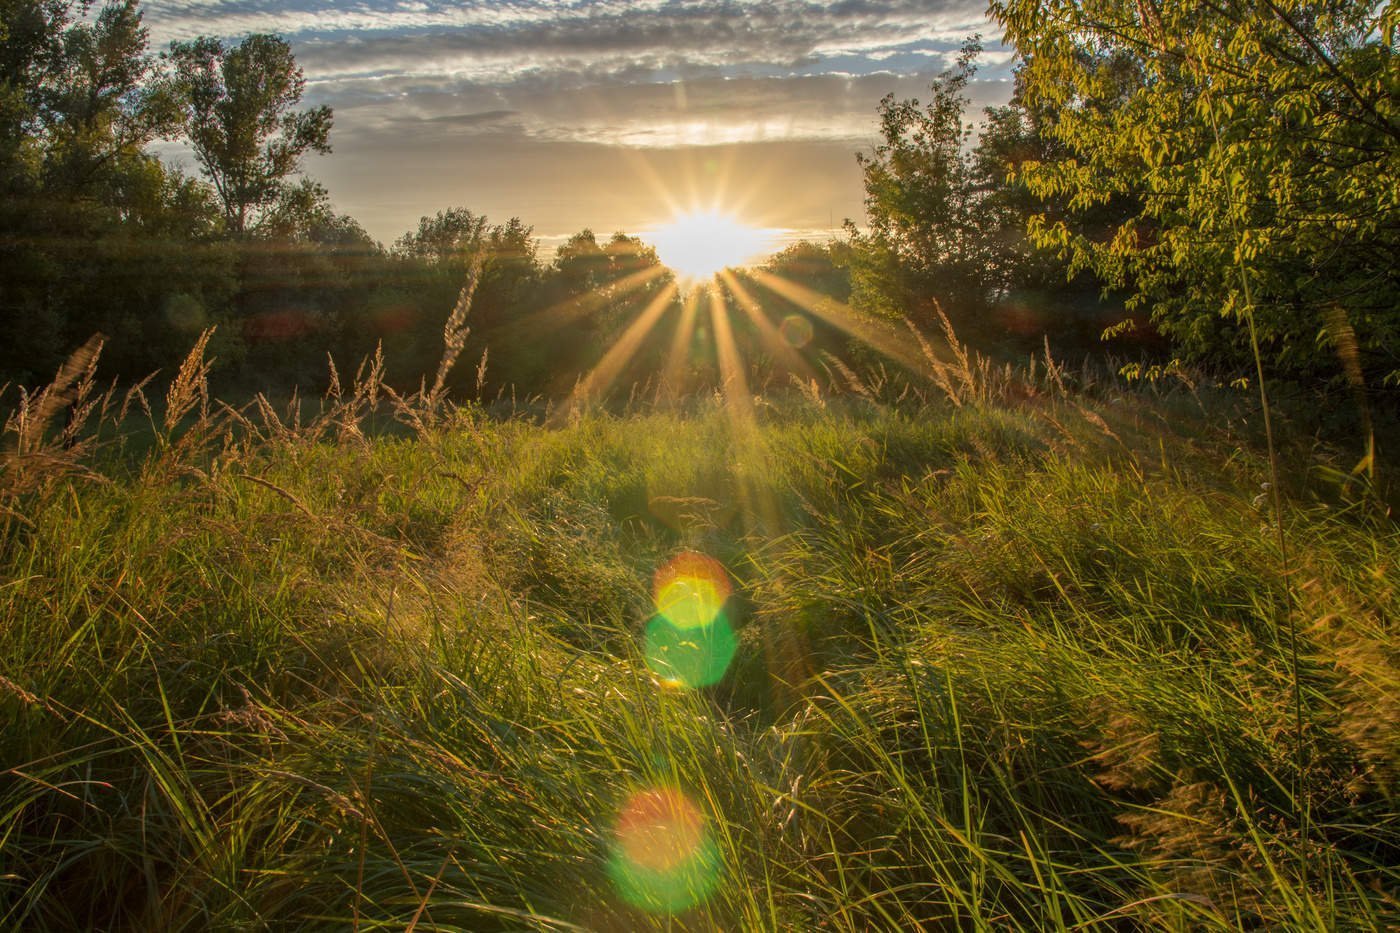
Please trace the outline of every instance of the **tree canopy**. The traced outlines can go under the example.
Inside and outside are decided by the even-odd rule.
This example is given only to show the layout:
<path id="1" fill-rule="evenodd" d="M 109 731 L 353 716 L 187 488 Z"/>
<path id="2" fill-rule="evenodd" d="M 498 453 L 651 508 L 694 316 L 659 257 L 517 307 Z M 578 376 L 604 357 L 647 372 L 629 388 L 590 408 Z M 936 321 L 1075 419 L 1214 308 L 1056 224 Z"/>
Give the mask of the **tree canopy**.
<path id="1" fill-rule="evenodd" d="M 1109 0 L 996 0 L 991 7 L 1024 62 L 1021 76 L 1029 105 L 1053 114 L 1046 130 L 1061 145 L 1058 154 L 1021 165 L 1018 175 L 1030 192 L 1081 213 L 1109 203 L 1131 208 L 1113 229 L 1098 237 L 1042 210 L 1030 216 L 1029 230 L 1036 243 L 1058 251 L 1072 270 L 1091 270 L 1107 285 L 1126 288 L 1187 355 L 1226 363 L 1239 358 L 1243 337 L 1235 322 L 1250 309 L 1274 364 L 1295 371 L 1335 367 L 1334 350 L 1355 347 L 1369 373 L 1400 381 L 1400 62 L 1395 41 L 1400 5 L 1362 0 L 1289 0 L 1201 5 Z"/>
<path id="2" fill-rule="evenodd" d="M 240 234 L 247 230 L 257 213 L 276 201 L 287 176 L 295 172 L 307 151 L 330 153 L 331 108 L 323 106 L 297 111 L 306 83 L 287 42 L 274 35 L 255 34 L 230 47 L 210 36 L 172 44 L 169 54 L 173 67 L 173 86 L 183 107 L 185 131 L 199 163 L 222 202 L 230 229 Z"/>

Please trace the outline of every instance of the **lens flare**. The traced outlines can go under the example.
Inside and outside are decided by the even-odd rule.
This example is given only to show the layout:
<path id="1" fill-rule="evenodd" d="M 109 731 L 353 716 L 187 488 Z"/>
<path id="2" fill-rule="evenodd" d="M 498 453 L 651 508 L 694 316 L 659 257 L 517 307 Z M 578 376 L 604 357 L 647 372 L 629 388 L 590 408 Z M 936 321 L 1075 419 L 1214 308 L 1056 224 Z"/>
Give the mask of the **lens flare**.
<path id="1" fill-rule="evenodd" d="M 676 555 L 656 572 L 653 583 L 653 596 L 659 612 L 679 628 L 702 627 L 709 624 L 719 613 L 732 591 L 726 571 L 718 561 L 697 552 L 687 551 Z"/>
<path id="2" fill-rule="evenodd" d="M 702 554 L 686 551 L 674 557 L 659 569 L 654 578 L 653 593 L 658 612 L 647 624 L 644 635 L 644 653 L 649 669 L 667 686 L 691 689 L 713 685 L 723 678 L 737 650 L 737 638 L 722 609 L 732 592 L 727 573 L 719 562 Z"/>
<path id="3" fill-rule="evenodd" d="M 719 878 L 721 865 L 718 849 L 710 835 L 703 814 L 685 794 L 674 788 L 661 787 L 642 790 L 633 794 L 624 805 L 617 820 L 608 872 L 622 897 L 630 904 L 649 911 L 673 913 L 685 910 L 701 902 L 712 892 Z"/>
<path id="4" fill-rule="evenodd" d="M 684 628 L 673 623 L 664 615 L 654 616 L 647 624 L 644 636 L 644 653 L 648 667 L 665 687 L 695 689 L 713 685 L 722 680 L 737 651 L 737 637 L 722 613 L 705 626 Z"/>
<path id="5" fill-rule="evenodd" d="M 794 314 L 786 317 L 780 325 L 780 332 L 784 340 L 792 347 L 798 349 L 805 347 L 811 340 L 813 336 L 813 326 L 806 317 Z"/>
<path id="6" fill-rule="evenodd" d="M 196 298 L 186 293 L 179 293 L 169 297 L 165 303 L 165 316 L 169 324 L 176 330 L 186 334 L 197 334 L 207 327 L 208 315 L 202 303 Z"/>

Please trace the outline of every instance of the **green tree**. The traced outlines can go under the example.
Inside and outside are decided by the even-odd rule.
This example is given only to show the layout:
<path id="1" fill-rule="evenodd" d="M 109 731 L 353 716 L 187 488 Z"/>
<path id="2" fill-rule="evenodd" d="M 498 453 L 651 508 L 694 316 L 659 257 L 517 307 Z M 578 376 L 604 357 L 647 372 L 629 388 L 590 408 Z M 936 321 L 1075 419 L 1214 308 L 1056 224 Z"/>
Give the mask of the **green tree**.
<path id="1" fill-rule="evenodd" d="M 421 218 L 417 229 L 399 238 L 394 244 L 394 253 L 409 264 L 413 276 L 433 293 L 427 299 L 444 313 L 451 308 L 477 249 L 485 252 L 473 303 L 473 324 L 478 333 L 503 321 L 505 315 L 517 312 L 534 298 L 542 272 L 532 228 L 514 216 L 503 224 L 491 224 L 488 219 L 465 208 L 450 208 L 431 217 Z"/>
<path id="2" fill-rule="evenodd" d="M 527 392 L 534 380 L 533 361 L 539 354 L 538 335 L 514 333 L 514 325 L 545 300 L 541 287 L 543 273 L 532 228 L 515 217 L 498 225 L 466 208 L 456 206 L 420 219 L 418 227 L 395 241 L 393 252 L 400 265 L 398 293 L 380 296 L 394 311 L 379 315 L 388 322 L 412 321 L 390 339 L 413 366 L 398 372 L 416 382 L 425 371 L 431 372 L 441 354 L 442 321 L 453 307 L 477 250 L 485 251 L 470 311 L 471 330 L 463 360 L 479 360 L 490 347 L 489 384 L 494 389 L 509 383 Z M 472 365 L 460 365 L 449 375 L 448 387 L 457 392 L 474 391 L 478 372 Z"/>
<path id="3" fill-rule="evenodd" d="M 228 257 L 208 240 L 219 231 L 218 214 L 209 212 L 208 187 L 170 170 L 143 150 L 147 142 L 174 131 L 173 111 L 157 80 L 136 0 L 109 3 L 90 15 L 86 3 L 0 1 L 0 192 L 0 371 L 25 380 L 43 378 L 70 351 L 100 330 L 109 338 L 104 358 L 110 370 L 137 377 L 168 362 L 191 338 L 170 322 L 211 321 L 227 300 L 230 285 Z M 179 305 L 180 314 L 164 313 Z"/>
<path id="4" fill-rule="evenodd" d="M 341 251 L 372 250 L 376 244 L 354 218 L 346 214 L 337 214 L 329 199 L 329 194 L 325 187 L 311 179 L 304 179 L 296 185 L 283 185 L 276 200 L 259 220 L 256 232 L 261 237 L 287 242 L 311 244 Z"/>
<path id="5" fill-rule="evenodd" d="M 1112 328 L 1115 351 L 1160 356 L 1163 341 L 1141 311 L 1127 311 L 1117 290 L 1107 289 L 1091 269 L 1071 269 L 1058 250 L 1041 245 L 1026 233 L 1030 217 L 1051 218 L 1089 241 L 1106 239 L 1138 207 L 1133 199 L 1122 195 L 1091 207 L 1073 209 L 1060 193 L 1033 192 L 1024 181 L 1023 168 L 1065 157 L 1067 147 L 1052 134 L 1055 112 L 1028 103 L 1020 69 L 1008 104 L 987 108 L 970 164 L 991 284 L 997 298 L 988 323 L 997 333 L 997 340 L 1022 351 L 1038 350 L 1047 338 L 1059 356 L 1093 355 L 1102 352 L 1106 331 Z M 1125 317 L 1133 326 L 1122 330 Z"/>
<path id="6" fill-rule="evenodd" d="M 199 164 L 221 200 L 229 229 L 239 236 L 251 228 L 262 211 L 277 200 L 287 177 L 297 171 L 306 152 L 328 153 L 333 111 L 326 106 L 297 111 L 306 83 L 287 42 L 276 36 L 256 34 L 229 48 L 211 36 L 172 44 L 168 55 L 173 67 L 172 84 L 183 108 L 184 128 Z"/>
<path id="7" fill-rule="evenodd" d="M 644 243 L 640 238 L 616 231 L 606 243 L 600 243 L 591 229 L 585 229 L 573 235 L 556 250 L 551 284 L 558 300 L 586 297 L 596 311 L 588 316 L 586 324 L 610 338 L 619 327 L 625 325 L 631 310 L 645 303 L 672 278 L 664 272 L 640 283 L 628 278 L 661 265 L 654 248 Z"/>
<path id="8" fill-rule="evenodd" d="M 1037 244 L 1057 250 L 1075 270 L 1092 270 L 1106 284 L 1127 289 L 1187 355 L 1238 364 L 1248 343 L 1238 322 L 1252 310 L 1263 346 L 1276 365 L 1294 371 L 1334 370 L 1333 347 L 1356 348 L 1351 364 L 1400 380 L 1400 229 L 1400 70 L 1396 42 L 1400 5 L 1363 0 L 1269 0 L 1201 5 L 1132 0 L 996 0 L 992 8 L 1023 59 L 1026 100 L 1054 116 L 1048 130 L 1061 148 L 1043 161 L 1023 163 L 1020 175 L 1031 192 L 1081 213 L 1108 203 L 1133 206 L 1113 229 L 1097 236 L 1043 210 L 1031 218 L 1030 233 Z"/>
<path id="9" fill-rule="evenodd" d="M 179 113 L 163 87 L 152 80 L 155 61 L 147 53 L 148 35 L 137 0 L 126 0 L 104 6 L 92 21 L 73 24 L 64 30 L 48 76 L 39 89 L 39 115 L 46 136 L 45 183 L 51 194 L 84 194 L 103 182 L 102 174 L 118 175 L 133 162 L 146 158 L 141 149 L 155 138 L 172 135 L 179 125 Z"/>
<path id="10" fill-rule="evenodd" d="M 469 251 L 475 247 L 488 227 L 487 219 L 464 207 L 451 207 L 431 217 L 425 216 L 420 219 L 417 229 L 401 236 L 394 244 L 394 251 L 401 256 L 415 259 L 431 266 L 441 266 L 456 263 L 465 263 Z"/>
<path id="11" fill-rule="evenodd" d="M 973 76 L 980 47 L 976 40 L 966 43 L 955 67 L 941 75 L 931 86 L 932 99 L 926 105 L 888 95 L 879 104 L 880 131 L 884 141 L 870 153 L 857 155 L 865 186 L 868 232 L 847 224 L 853 247 L 852 275 L 855 300 L 864 307 L 888 315 L 926 314 L 931 300 L 954 312 L 980 308 L 989 301 L 994 269 L 969 152 L 972 126 L 963 119 L 967 105 L 966 86 Z"/>
<path id="12" fill-rule="evenodd" d="M 61 47 L 61 33 L 68 20 L 66 14 L 68 4 L 59 0 L 0 0 L 0 186 L 0 192 L 12 198 L 32 185 L 37 160 L 32 158 L 37 134 L 40 88 Z"/>

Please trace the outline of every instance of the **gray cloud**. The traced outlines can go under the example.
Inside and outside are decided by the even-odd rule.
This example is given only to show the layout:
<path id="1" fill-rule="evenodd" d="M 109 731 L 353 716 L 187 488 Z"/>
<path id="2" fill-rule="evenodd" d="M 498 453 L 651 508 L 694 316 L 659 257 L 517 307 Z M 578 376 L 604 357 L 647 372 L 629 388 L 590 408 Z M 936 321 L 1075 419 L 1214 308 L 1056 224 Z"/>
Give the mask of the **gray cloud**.
<path id="1" fill-rule="evenodd" d="M 561 3 L 532 0 L 512 3 L 370 2 L 347 5 L 314 0 L 271 3 L 260 0 L 214 0 L 198 4 L 184 0 L 158 0 L 148 6 L 147 20 L 158 43 L 199 34 L 234 36 L 253 31 L 275 31 L 293 41 L 309 76 L 320 81 L 381 75 L 453 75 L 477 82 L 500 83 L 552 73 L 588 76 L 622 72 L 725 68 L 791 69 L 819 64 L 824 58 L 869 54 L 873 62 L 897 49 L 930 42 L 945 46 L 986 25 L 984 5 L 966 0 L 845 0 L 833 4 L 803 0 L 663 2 L 603 2 Z"/>
<path id="2" fill-rule="evenodd" d="M 337 113 L 336 145 L 397 144 L 418 130 L 462 135 L 509 132 L 541 141 L 590 143 L 636 148 L 805 140 L 839 142 L 854 148 L 876 138 L 875 103 L 888 92 L 903 98 L 927 96 L 929 77 L 916 75 L 873 74 L 861 76 L 816 75 L 781 78 L 707 77 L 663 83 L 602 83 L 589 87 L 518 86 L 507 88 L 460 87 L 451 82 L 378 82 L 370 89 L 343 87 L 330 100 Z M 979 81 L 970 87 L 974 116 L 983 106 L 1005 102 L 1009 84 Z"/>
<path id="3" fill-rule="evenodd" d="M 853 152 L 876 142 L 875 107 L 881 95 L 926 96 L 928 81 L 951 62 L 966 35 L 993 32 L 979 0 L 359 0 L 146 0 L 145 10 L 154 45 L 205 33 L 232 38 L 249 32 L 274 32 L 289 38 L 308 79 L 307 101 L 335 109 L 334 156 L 312 160 L 307 169 L 329 186 L 338 204 L 386 241 L 445 205 L 462 204 L 500 219 L 517 214 L 548 237 L 582 228 L 639 230 L 686 202 L 726 197 L 753 222 L 773 227 L 824 229 L 850 215 L 860 220 L 863 194 Z M 972 84 L 974 108 L 1006 100 L 1009 53 L 993 41 L 981 81 Z"/>
<path id="4" fill-rule="evenodd" d="M 448 114 L 427 118 L 425 122 L 440 124 L 449 124 L 458 126 L 475 127 L 491 126 L 498 127 L 510 118 L 517 115 L 519 111 L 511 110 L 490 110 L 472 113 Z"/>

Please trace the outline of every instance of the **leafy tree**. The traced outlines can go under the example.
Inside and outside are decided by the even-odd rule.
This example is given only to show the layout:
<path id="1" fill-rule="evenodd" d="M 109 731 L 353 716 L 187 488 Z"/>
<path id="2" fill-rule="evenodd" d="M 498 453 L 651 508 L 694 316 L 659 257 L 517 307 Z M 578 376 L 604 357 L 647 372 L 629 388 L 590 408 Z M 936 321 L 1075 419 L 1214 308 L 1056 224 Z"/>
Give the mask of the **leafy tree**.
<path id="1" fill-rule="evenodd" d="M 421 218 L 417 229 L 399 238 L 394 245 L 395 254 L 416 266 L 418 277 L 439 295 L 433 299 L 446 312 L 452 305 L 477 249 L 484 250 L 485 255 L 473 304 L 473 321 L 477 329 L 494 324 L 499 317 L 531 298 L 541 275 L 533 229 L 516 217 L 497 225 L 465 208 L 450 208 L 433 216 Z"/>
<path id="2" fill-rule="evenodd" d="M 1024 182 L 1023 168 L 1065 157 L 1066 146 L 1052 134 L 1055 112 L 1028 103 L 1020 70 L 1012 96 L 1007 105 L 987 108 L 970 164 L 992 282 L 998 297 L 989 320 L 1002 343 L 1035 351 L 1047 338 L 1060 356 L 1099 353 L 1110 332 L 1116 350 L 1155 356 L 1161 355 L 1163 341 L 1142 312 L 1125 309 L 1119 293 L 1109 288 L 1089 269 L 1071 269 L 1057 249 L 1047 248 L 1027 235 L 1030 217 L 1052 218 L 1088 241 L 1101 241 L 1137 209 L 1136 201 L 1125 194 L 1086 208 L 1072 209 L 1067 199 L 1057 192 L 1033 192 Z"/>
<path id="3" fill-rule="evenodd" d="M 932 99 L 924 106 L 916 100 L 899 101 L 889 94 L 879 104 L 880 129 L 884 140 L 872 153 L 857 155 L 863 173 L 869 229 L 865 234 L 847 225 L 853 245 L 852 276 L 856 301 L 872 310 L 894 315 L 924 311 L 931 299 L 947 308 L 961 310 L 982 307 L 990 297 L 994 265 L 983 230 L 983 219 L 968 150 L 973 127 L 964 121 L 967 83 L 972 79 L 980 46 L 972 40 L 965 45 L 955 67 L 941 75 L 931 87 Z"/>
<path id="4" fill-rule="evenodd" d="M 534 380 L 530 357 L 539 355 L 533 335 L 507 334 L 516 321 L 543 303 L 542 270 L 532 229 L 515 217 L 500 225 L 463 207 L 454 207 L 420 219 L 417 229 L 397 239 L 392 250 L 401 263 L 399 291 L 382 297 L 391 301 L 388 311 L 376 315 L 407 333 L 395 338 L 405 358 L 416 361 L 405 374 L 415 379 L 434 365 L 441 353 L 441 323 L 453 306 L 477 249 L 485 251 L 471 310 L 471 333 L 464 356 L 479 359 L 489 346 L 494 386 L 512 383 L 523 389 Z M 471 366 L 459 365 L 449 378 L 450 388 L 475 390 L 476 372 Z M 410 327 L 397 327 L 405 318 L 413 322 Z"/>
<path id="5" fill-rule="evenodd" d="M 551 289 L 555 301 L 587 297 L 589 305 L 597 309 L 584 323 L 609 336 L 627 320 L 630 310 L 646 302 L 671 279 L 664 271 L 644 282 L 622 281 L 641 272 L 662 266 L 654 249 L 637 237 L 616 231 L 606 243 L 600 243 L 591 229 L 583 229 L 557 248 L 552 271 Z"/>
<path id="6" fill-rule="evenodd" d="M 842 302 L 848 301 L 851 293 L 851 284 L 847 267 L 850 261 L 851 248 L 849 243 L 837 240 L 824 243 L 804 240 L 791 244 L 768 258 L 762 267 L 766 271 Z"/>
<path id="7" fill-rule="evenodd" d="M 147 158 L 140 150 L 154 138 L 171 135 L 178 126 L 178 112 L 162 87 L 150 81 L 155 63 L 147 53 L 148 36 L 137 0 L 126 0 L 103 7 L 91 23 L 77 23 L 64 30 L 50 74 L 39 90 L 40 116 L 48 137 L 45 165 L 46 184 L 51 193 L 83 193 L 100 181 L 101 173 L 119 174 L 124 165 Z"/>
<path id="8" fill-rule="evenodd" d="M 0 186 L 0 191 L 12 197 L 32 182 L 31 143 L 36 132 L 40 90 L 45 76 L 58 52 L 61 33 L 66 23 L 66 3 L 59 0 L 0 0 Z"/>
<path id="9" fill-rule="evenodd" d="M 928 324 L 934 302 L 951 317 L 957 331 L 985 351 L 1019 353 L 1038 348 L 1047 337 L 1062 355 L 1098 352 L 1102 331 L 1123 319 L 1122 305 L 1101 298 L 1099 281 L 1083 270 L 1068 275 L 1064 261 L 1026 236 L 1027 217 L 1038 212 L 1058 217 L 1066 215 L 1065 204 L 1055 197 L 1034 193 L 1015 177 L 1021 165 L 1053 157 L 1063 146 L 1045 130 L 1051 115 L 1027 104 L 1019 89 L 1007 106 L 987 109 L 983 127 L 974 144 L 966 88 L 974 73 L 979 44 L 973 39 L 965 44 L 956 66 L 934 81 L 928 104 L 886 96 L 879 105 L 883 143 L 871 153 L 858 156 L 864 175 L 869 230 L 863 232 L 848 222 L 849 248 L 842 260 L 850 275 L 853 303 L 864 309 L 889 316 L 909 315 Z M 1075 230 L 1090 236 L 1123 211 L 1111 203 L 1072 221 Z"/>
<path id="10" fill-rule="evenodd" d="M 417 229 L 405 234 L 395 241 L 394 250 L 398 255 L 411 258 L 436 266 L 466 261 L 468 252 L 476 246 L 487 227 L 487 219 L 463 207 L 451 207 L 431 217 L 425 216 L 420 219 Z"/>
<path id="11" fill-rule="evenodd" d="M 310 179 L 303 179 L 299 184 L 282 187 L 277 200 L 259 220 L 256 230 L 259 236 L 286 242 L 313 244 L 341 251 L 372 250 L 375 246 L 374 241 L 353 217 L 335 212 L 325 187 Z"/>
<path id="12" fill-rule="evenodd" d="M 296 111 L 306 83 L 287 42 L 276 36 L 256 34 L 229 48 L 211 36 L 172 44 L 168 54 L 173 66 L 173 85 L 183 108 L 185 130 L 198 162 L 222 201 L 229 230 L 240 236 L 252 226 L 260 212 L 276 201 L 288 176 L 297 171 L 302 157 L 309 151 L 328 153 L 332 114 L 328 106 Z"/>
<path id="13" fill-rule="evenodd" d="M 1022 57 L 1026 100 L 1052 116 L 1047 129 L 1061 149 L 1021 167 L 1020 176 L 1032 193 L 1083 212 L 1108 203 L 1133 206 L 1113 229 L 1098 236 L 1046 211 L 1031 217 L 1030 234 L 1037 244 L 1059 251 L 1074 270 L 1091 270 L 1108 285 L 1124 287 L 1192 357 L 1238 362 L 1247 342 L 1238 322 L 1250 310 L 1263 343 L 1277 365 L 1296 371 L 1326 367 L 1334 346 L 1356 349 L 1350 364 L 1400 380 L 1400 110 L 1400 70 L 1396 42 L 1400 5 L 1359 0 L 1263 0 L 1259 3 L 1165 4 L 1135 0 L 995 0 L 993 10 Z"/>
<path id="14" fill-rule="evenodd" d="M 174 327 L 164 311 L 174 303 L 189 311 L 173 317 L 212 323 L 227 300 L 230 287 L 228 256 L 208 241 L 221 227 L 209 208 L 207 187 L 168 169 L 142 150 L 149 141 L 174 130 L 173 113 L 157 83 L 139 8 L 133 0 L 109 3 L 89 17 L 87 4 L 2 0 L 4 42 L 0 44 L 0 285 L 0 370 L 25 380 L 44 377 L 71 350 L 99 331 L 108 336 L 107 365 L 123 375 L 140 376 L 163 364 L 191 338 Z"/>

